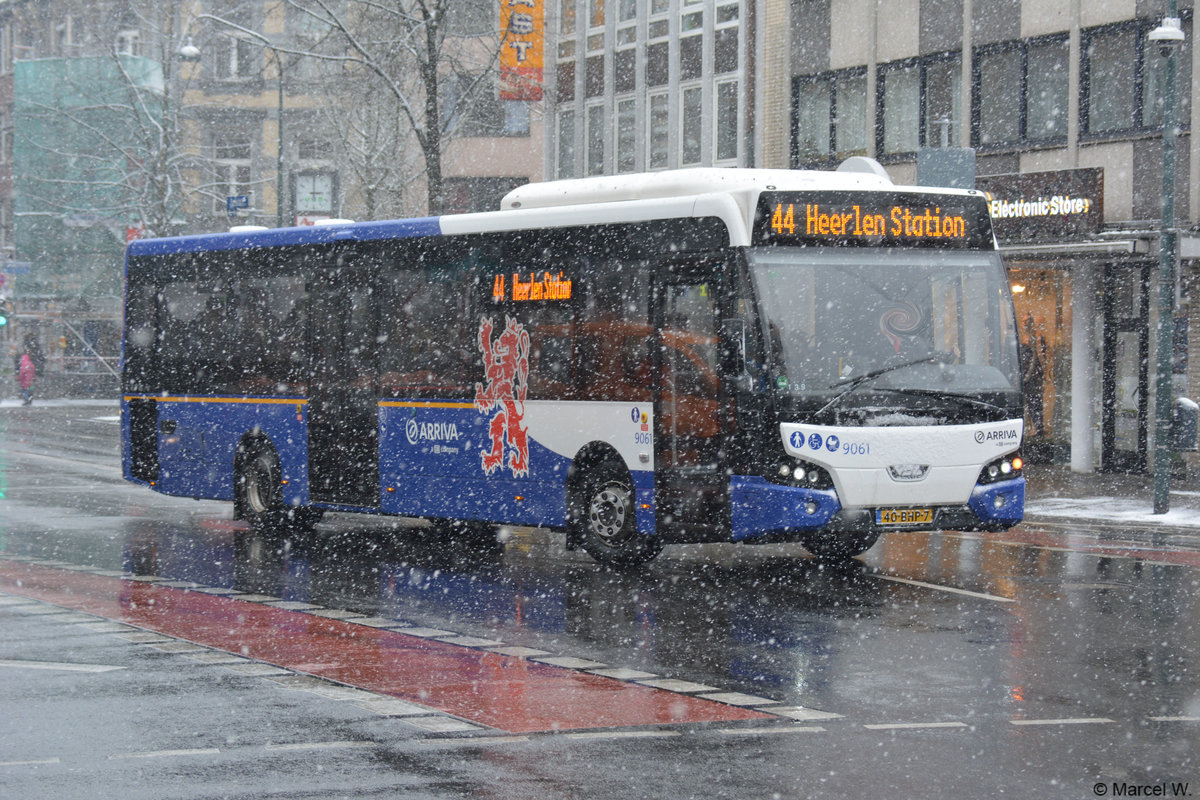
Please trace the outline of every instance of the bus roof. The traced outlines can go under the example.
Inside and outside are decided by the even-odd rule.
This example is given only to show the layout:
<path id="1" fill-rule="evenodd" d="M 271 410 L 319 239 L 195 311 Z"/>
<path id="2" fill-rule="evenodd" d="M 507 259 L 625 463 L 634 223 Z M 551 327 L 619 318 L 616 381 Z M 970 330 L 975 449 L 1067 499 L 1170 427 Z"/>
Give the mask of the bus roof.
<path id="1" fill-rule="evenodd" d="M 876 161 L 865 158 L 850 158 L 835 171 L 700 168 L 532 183 L 513 190 L 502 200 L 500 211 L 408 219 L 367 222 L 332 220 L 323 225 L 269 229 L 242 226 L 227 232 L 133 241 L 127 250 L 130 257 L 262 247 L 322 244 L 340 241 L 363 241 L 623 223 L 687 217 L 715 217 L 725 222 L 731 246 L 748 245 L 758 196 L 763 192 L 816 191 L 881 192 L 901 190 L 912 193 L 969 194 L 962 190 L 894 185 Z"/>
<path id="2" fill-rule="evenodd" d="M 511 191 L 501 202 L 501 210 L 543 208 L 702 195 L 714 193 L 778 191 L 833 190 L 855 191 L 895 189 L 886 173 L 854 169 L 860 162 L 853 162 L 849 168 L 835 171 L 703 168 L 573 179 L 527 184 Z"/>

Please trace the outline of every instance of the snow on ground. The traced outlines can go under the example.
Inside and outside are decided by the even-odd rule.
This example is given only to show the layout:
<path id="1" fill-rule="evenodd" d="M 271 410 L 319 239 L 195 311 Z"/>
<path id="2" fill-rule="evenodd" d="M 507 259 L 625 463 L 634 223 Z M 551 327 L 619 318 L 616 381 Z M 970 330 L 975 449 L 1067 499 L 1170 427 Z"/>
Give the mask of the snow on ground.
<path id="1" fill-rule="evenodd" d="M 1200 492 L 1188 491 L 1172 491 L 1170 495 L 1169 512 L 1160 515 L 1152 513 L 1153 503 L 1151 498 L 1135 497 L 1056 497 L 1028 500 L 1026 506 L 1026 517 L 1061 518 L 1069 519 L 1153 524 L 1180 527 L 1192 527 L 1200 529 Z"/>

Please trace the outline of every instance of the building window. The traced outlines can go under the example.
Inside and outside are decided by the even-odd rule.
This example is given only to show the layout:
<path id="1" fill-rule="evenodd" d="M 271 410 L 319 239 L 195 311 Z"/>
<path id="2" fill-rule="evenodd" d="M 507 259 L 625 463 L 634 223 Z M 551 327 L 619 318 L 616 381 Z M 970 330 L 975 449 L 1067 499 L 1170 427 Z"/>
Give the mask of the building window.
<path id="1" fill-rule="evenodd" d="M 562 179 L 575 177 L 575 112 L 571 110 L 563 110 L 558 117 L 557 144 L 557 178 Z"/>
<path id="2" fill-rule="evenodd" d="M 669 95 L 661 93 L 649 96 L 648 133 L 648 169 L 666 169 L 669 165 Z"/>
<path id="3" fill-rule="evenodd" d="M 657 42 L 646 46 L 646 84 L 651 87 L 663 86 L 667 84 L 669 79 L 669 42 Z"/>
<path id="4" fill-rule="evenodd" d="M 605 130 L 605 109 L 603 105 L 592 105 L 587 108 L 586 131 L 586 146 L 587 172 L 589 176 L 603 175 L 605 167 L 604 160 Z"/>
<path id="5" fill-rule="evenodd" d="M 716 152 L 715 157 L 716 162 L 737 161 L 739 154 L 739 83 L 735 81 L 724 81 L 716 86 L 715 143 Z"/>
<path id="6" fill-rule="evenodd" d="M 499 101 L 494 77 L 465 74 L 455 76 L 447 76 L 442 83 L 443 111 L 446 121 L 446 130 L 458 137 L 528 136 L 530 129 L 529 109 L 524 101 Z"/>
<path id="7" fill-rule="evenodd" d="M 973 142 L 982 147 L 1061 141 L 1066 133 L 1066 121 L 1069 45 L 1064 37 L 1055 37 L 1025 42 L 1014 42 L 980 50 L 976 53 L 973 81 Z"/>
<path id="8" fill-rule="evenodd" d="M 215 77 L 219 80 L 229 80 L 259 77 L 258 57 L 262 48 L 249 40 L 230 36 L 217 36 L 214 43 Z"/>
<path id="9" fill-rule="evenodd" d="M 976 58 L 977 84 L 978 131 L 976 137 L 977 143 L 983 147 L 991 144 L 1016 142 L 1020 140 L 1020 108 L 1022 93 L 1022 51 L 1016 47 L 978 54 Z"/>
<path id="10" fill-rule="evenodd" d="M 901 66 L 894 66 L 886 68 L 879 83 L 881 98 L 879 116 L 882 128 L 880 153 L 914 153 L 920 146 L 920 69 L 915 63 Z"/>
<path id="11" fill-rule="evenodd" d="M 960 104 L 961 86 L 961 63 L 958 54 L 946 54 L 883 65 L 879 68 L 878 99 L 880 110 L 878 117 L 877 146 L 882 154 L 910 154 L 925 146 L 958 146 L 961 134 Z"/>
<path id="12" fill-rule="evenodd" d="M 956 146 L 960 145 L 961 119 L 961 63 L 958 57 L 930 61 L 923 64 L 922 77 L 924 128 L 923 146 L 931 147 L 942 146 Z"/>
<path id="13" fill-rule="evenodd" d="M 1084 34 L 1083 58 L 1084 96 L 1081 108 L 1085 132 L 1093 134 L 1129 131 L 1137 127 L 1136 105 L 1141 75 L 1140 25 L 1123 25 L 1088 31 Z"/>
<path id="14" fill-rule="evenodd" d="M 213 146 L 214 190 L 214 204 L 216 212 L 221 213 L 226 210 L 226 198 L 234 196 L 253 196 L 252 173 L 252 144 L 248 138 L 238 138 L 221 135 L 215 137 Z"/>
<path id="15" fill-rule="evenodd" d="M 634 172 L 636 168 L 637 127 L 636 100 L 630 98 L 617 101 L 616 140 L 617 147 L 616 168 L 618 173 Z"/>
<path id="16" fill-rule="evenodd" d="M 140 31 L 133 29 L 122 30 L 117 33 L 115 46 L 117 54 L 133 56 L 141 56 L 141 52 Z"/>
<path id="17" fill-rule="evenodd" d="M 619 94 L 634 91 L 636 84 L 636 49 L 631 47 L 616 51 L 614 58 L 614 91 Z"/>
<path id="18" fill-rule="evenodd" d="M 559 26 L 560 33 L 565 37 L 574 34 L 576 29 L 577 7 L 576 0 L 563 0 L 560 13 Z"/>
<path id="19" fill-rule="evenodd" d="M 793 166 L 822 162 L 835 157 L 840 160 L 851 155 L 861 155 L 867 153 L 867 130 L 866 73 L 862 68 L 823 75 L 796 79 L 793 84 L 792 112 L 793 126 L 792 140 L 793 150 Z"/>
<path id="20" fill-rule="evenodd" d="M 1065 139 L 1067 132 L 1069 54 L 1069 41 L 1065 38 L 1037 40 L 1028 44 L 1026 50 L 1025 129 L 1022 136 L 1029 141 L 1056 141 Z"/>
<path id="21" fill-rule="evenodd" d="M 703 103 L 703 87 L 695 86 L 687 88 L 682 91 L 681 128 L 681 165 L 686 166 L 700 164 L 702 157 Z"/>
<path id="22" fill-rule="evenodd" d="M 683 37 L 679 40 L 679 75 L 681 81 L 697 80 L 702 77 L 703 61 L 703 49 L 704 39 L 702 35 L 697 34 Z"/>

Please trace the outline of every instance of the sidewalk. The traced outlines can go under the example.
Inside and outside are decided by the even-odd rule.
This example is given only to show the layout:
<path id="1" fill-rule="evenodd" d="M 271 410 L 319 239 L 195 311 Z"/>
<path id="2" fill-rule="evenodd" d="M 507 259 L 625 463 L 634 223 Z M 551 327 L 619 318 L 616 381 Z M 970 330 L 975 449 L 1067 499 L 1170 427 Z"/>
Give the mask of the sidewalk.
<path id="1" fill-rule="evenodd" d="M 1027 484 L 1025 518 L 1027 522 L 1067 524 L 1092 529 L 1200 535 L 1200 486 L 1195 477 L 1171 480 L 1168 513 L 1159 515 L 1153 514 L 1154 496 L 1154 476 L 1071 472 L 1069 465 L 1028 465 L 1025 469 Z"/>

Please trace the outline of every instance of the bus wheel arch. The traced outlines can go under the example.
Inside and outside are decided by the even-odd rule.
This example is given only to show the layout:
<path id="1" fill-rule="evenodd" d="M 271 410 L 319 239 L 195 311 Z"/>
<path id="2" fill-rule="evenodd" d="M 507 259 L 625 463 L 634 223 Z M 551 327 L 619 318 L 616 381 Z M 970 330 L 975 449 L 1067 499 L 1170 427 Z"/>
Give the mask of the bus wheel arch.
<path id="1" fill-rule="evenodd" d="M 661 551 L 661 542 L 655 537 L 644 535 L 637 530 L 635 492 L 630 471 L 612 447 L 602 443 L 592 443 L 581 450 L 572 463 L 567 480 L 567 535 L 569 549 L 582 549 L 597 561 L 608 566 L 625 567 L 638 565 L 650 561 Z"/>

